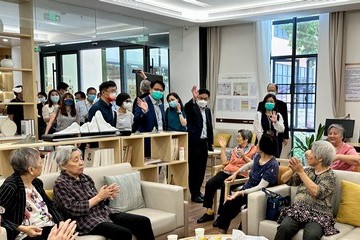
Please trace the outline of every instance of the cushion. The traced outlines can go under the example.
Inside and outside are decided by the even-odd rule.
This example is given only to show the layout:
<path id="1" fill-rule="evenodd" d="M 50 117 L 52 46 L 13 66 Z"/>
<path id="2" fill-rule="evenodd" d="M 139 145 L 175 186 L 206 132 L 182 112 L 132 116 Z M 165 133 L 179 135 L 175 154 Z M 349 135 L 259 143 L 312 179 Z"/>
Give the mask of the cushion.
<path id="1" fill-rule="evenodd" d="M 141 190 L 140 175 L 139 171 L 135 171 L 135 172 L 113 176 L 104 176 L 105 183 L 109 185 L 113 183 L 119 186 L 120 191 L 118 195 L 114 200 L 110 200 L 109 206 L 115 208 L 119 209 L 120 211 L 125 212 L 131 210 L 145 207 L 144 201 Z"/>
<path id="2" fill-rule="evenodd" d="M 359 202 L 360 196 L 360 185 L 349 181 L 342 180 L 341 183 L 341 195 L 340 204 L 337 215 L 337 221 L 343 223 L 349 224 L 355 226 L 360 227 L 360 214 L 359 216 L 360 208 Z"/>
<path id="3" fill-rule="evenodd" d="M 214 142 L 214 147 L 220 147 L 219 140 L 219 138 L 224 138 L 226 141 L 226 145 L 227 147 L 229 143 L 231 138 L 231 134 L 223 133 L 218 133 L 215 135 Z"/>
<path id="4" fill-rule="evenodd" d="M 54 199 L 54 194 L 53 190 L 45 190 L 46 195 L 52 200 Z"/>

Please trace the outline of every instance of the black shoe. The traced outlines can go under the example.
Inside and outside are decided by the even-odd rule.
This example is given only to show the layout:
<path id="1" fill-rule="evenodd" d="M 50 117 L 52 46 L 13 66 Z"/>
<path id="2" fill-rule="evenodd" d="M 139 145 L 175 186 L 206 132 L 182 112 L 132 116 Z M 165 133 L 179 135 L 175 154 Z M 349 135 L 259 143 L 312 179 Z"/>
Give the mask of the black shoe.
<path id="1" fill-rule="evenodd" d="M 197 220 L 197 223 L 203 223 L 214 220 L 214 214 L 208 215 L 210 214 L 205 213 L 204 215 Z"/>
<path id="2" fill-rule="evenodd" d="M 218 227 L 218 221 L 219 217 L 217 217 L 215 221 L 213 223 L 213 227 Z"/>
<path id="3" fill-rule="evenodd" d="M 200 195 L 196 195 L 192 197 L 191 196 L 191 201 L 197 203 L 203 203 L 204 201 L 204 200 Z"/>

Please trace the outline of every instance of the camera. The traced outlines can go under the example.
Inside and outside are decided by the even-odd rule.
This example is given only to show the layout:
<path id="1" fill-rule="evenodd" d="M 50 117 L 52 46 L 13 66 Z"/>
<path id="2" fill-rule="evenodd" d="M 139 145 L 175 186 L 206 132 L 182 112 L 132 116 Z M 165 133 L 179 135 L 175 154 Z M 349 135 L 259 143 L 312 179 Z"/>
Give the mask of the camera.
<path id="1" fill-rule="evenodd" d="M 142 70 L 138 69 L 134 69 L 133 68 L 132 73 L 136 73 L 136 74 L 140 72 Z"/>

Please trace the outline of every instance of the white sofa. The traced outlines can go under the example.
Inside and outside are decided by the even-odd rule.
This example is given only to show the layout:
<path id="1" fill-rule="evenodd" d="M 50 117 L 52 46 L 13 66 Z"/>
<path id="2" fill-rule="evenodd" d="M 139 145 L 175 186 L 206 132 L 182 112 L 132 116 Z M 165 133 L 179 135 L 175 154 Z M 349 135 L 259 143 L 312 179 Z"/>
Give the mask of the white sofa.
<path id="1" fill-rule="evenodd" d="M 176 234 L 180 237 L 186 237 L 188 233 L 188 214 L 187 203 L 184 199 L 184 192 L 183 187 L 151 182 L 141 181 L 141 187 L 143 196 L 145 203 L 145 208 L 137 209 L 129 211 L 131 213 L 146 216 L 150 219 L 156 240 L 160 240 L 167 239 L 167 235 L 172 234 Z M 95 183 L 97 189 L 104 185 L 103 175 L 112 176 L 128 173 L 134 171 L 129 163 L 122 163 L 113 165 L 100 167 L 86 168 L 84 172 L 85 173 L 91 176 Z M 44 190 L 53 189 L 54 183 L 59 173 L 51 173 L 49 174 L 41 175 L 39 178 L 43 180 L 44 184 Z M 76 238 L 80 240 L 105 240 L 103 236 L 88 235 L 87 235 Z M 6 240 L 6 231 L 3 227 L 0 236 L 0 240 Z"/>
<path id="2" fill-rule="evenodd" d="M 252 193 L 248 195 L 248 212 L 251 213 L 247 215 L 248 226 L 247 227 L 249 235 L 256 235 L 263 236 L 271 240 L 274 239 L 277 230 L 278 224 L 274 221 L 265 220 L 266 208 L 266 195 L 261 191 Z M 333 212 L 336 216 L 340 202 L 341 192 L 341 180 L 345 180 L 360 184 L 360 173 L 344 171 L 335 171 L 336 177 L 336 183 L 333 201 Z M 341 223 L 336 223 L 334 227 L 340 230 L 338 234 L 320 238 L 323 240 L 333 240 L 337 239 L 342 240 L 355 240 L 360 239 L 360 228 Z M 270 188 L 273 191 L 279 193 L 283 196 L 290 196 L 294 197 L 297 187 L 291 187 L 285 184 Z M 303 240 L 303 230 L 301 230 L 291 239 L 296 240 Z"/>

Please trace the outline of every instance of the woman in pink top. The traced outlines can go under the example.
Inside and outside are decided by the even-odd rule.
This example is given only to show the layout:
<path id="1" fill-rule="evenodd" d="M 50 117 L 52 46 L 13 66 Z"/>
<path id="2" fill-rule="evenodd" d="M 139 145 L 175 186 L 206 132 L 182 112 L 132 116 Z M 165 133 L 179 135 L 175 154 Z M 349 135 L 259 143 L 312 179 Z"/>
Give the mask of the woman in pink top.
<path id="1" fill-rule="evenodd" d="M 207 209 L 205 214 L 196 221 L 199 223 L 201 223 L 214 220 L 214 213 L 212 209 L 213 203 L 213 197 L 217 190 L 221 188 L 221 192 L 218 212 L 220 213 L 223 205 L 224 199 L 224 181 L 241 167 L 248 162 L 252 161 L 252 157 L 256 152 L 257 147 L 251 144 L 252 132 L 248 130 L 242 129 L 238 131 L 237 140 L 238 146 L 231 150 L 229 159 L 227 159 L 226 154 L 226 143 L 225 139 L 219 139 L 219 143 L 221 147 L 221 159 L 224 169 L 218 173 L 213 177 L 207 181 L 205 188 L 205 192 L 203 206 Z M 246 177 L 249 175 L 246 173 L 239 177 Z"/>
<path id="2" fill-rule="evenodd" d="M 331 166 L 332 169 L 337 170 L 354 171 L 355 167 L 359 165 L 360 165 L 360 156 L 356 151 L 354 147 L 344 142 L 343 142 L 345 134 L 344 133 L 344 129 L 341 125 L 337 124 L 333 124 L 329 126 L 328 131 L 328 141 L 334 146 L 336 150 L 336 154 Z"/>

